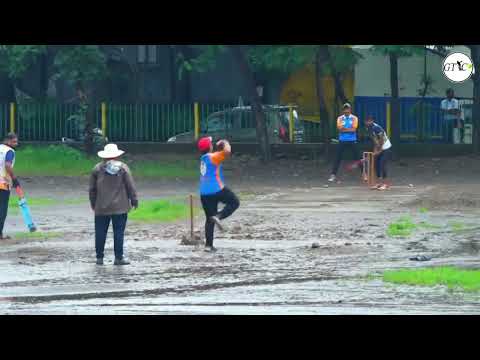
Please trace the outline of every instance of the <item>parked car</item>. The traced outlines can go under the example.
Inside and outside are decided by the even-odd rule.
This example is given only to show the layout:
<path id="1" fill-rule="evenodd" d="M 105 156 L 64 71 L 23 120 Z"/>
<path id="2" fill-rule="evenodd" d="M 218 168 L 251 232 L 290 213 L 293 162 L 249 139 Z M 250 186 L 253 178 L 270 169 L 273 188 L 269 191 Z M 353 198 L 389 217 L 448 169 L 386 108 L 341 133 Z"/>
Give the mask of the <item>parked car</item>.
<path id="1" fill-rule="evenodd" d="M 210 114 L 206 121 L 202 122 L 201 127 L 201 136 L 207 135 L 211 136 L 215 139 L 227 139 L 234 143 L 254 143 L 257 141 L 256 132 L 256 122 L 250 105 L 228 109 L 223 111 Z M 267 123 L 268 132 L 270 143 L 274 144 L 290 142 L 289 127 L 290 108 L 288 106 L 272 105 L 265 105 L 264 107 Z M 297 110 L 294 110 L 294 143 L 303 143 L 305 132 L 303 125 L 299 118 Z M 169 139 L 167 143 L 190 143 L 194 142 L 194 132 L 179 134 Z"/>

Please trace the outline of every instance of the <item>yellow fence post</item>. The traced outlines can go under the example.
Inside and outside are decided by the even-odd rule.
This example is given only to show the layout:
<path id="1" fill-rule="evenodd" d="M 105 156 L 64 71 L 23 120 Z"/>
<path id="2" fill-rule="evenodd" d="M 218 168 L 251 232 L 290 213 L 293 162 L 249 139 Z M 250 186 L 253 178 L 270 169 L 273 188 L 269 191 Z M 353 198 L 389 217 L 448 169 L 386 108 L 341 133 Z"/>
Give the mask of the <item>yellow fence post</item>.
<path id="1" fill-rule="evenodd" d="M 102 133 L 104 138 L 106 138 L 107 126 L 107 106 L 105 102 L 104 101 L 101 105 L 102 121 Z"/>
<path id="2" fill-rule="evenodd" d="M 15 103 L 10 103 L 10 132 L 15 132 L 16 128 L 15 130 Z"/>
<path id="3" fill-rule="evenodd" d="M 196 142 L 199 138 L 200 132 L 200 113 L 199 104 L 200 103 L 196 102 L 194 104 L 194 111 L 195 129 L 195 138 Z"/>
<path id="4" fill-rule="evenodd" d="M 290 143 L 293 143 L 294 141 L 294 110 L 292 106 L 290 106 L 289 113 L 289 127 Z"/>
<path id="5" fill-rule="evenodd" d="M 387 120 L 386 118 L 387 126 L 387 133 L 389 138 L 391 138 L 391 103 L 389 102 L 387 102 L 387 110 L 386 108 L 387 116 Z"/>

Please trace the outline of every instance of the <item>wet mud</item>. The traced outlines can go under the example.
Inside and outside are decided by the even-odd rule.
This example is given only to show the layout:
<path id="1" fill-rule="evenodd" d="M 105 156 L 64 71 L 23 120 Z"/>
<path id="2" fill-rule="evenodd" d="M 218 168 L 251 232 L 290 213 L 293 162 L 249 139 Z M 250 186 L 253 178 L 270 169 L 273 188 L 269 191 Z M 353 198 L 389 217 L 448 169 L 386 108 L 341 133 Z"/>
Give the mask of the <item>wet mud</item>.
<path id="1" fill-rule="evenodd" d="M 28 184 L 31 196 L 48 196 L 59 200 L 57 205 L 33 208 L 32 213 L 41 231 L 55 231 L 62 235 L 44 240 L 11 240 L 0 244 L 0 314 L 480 314 L 480 294 L 449 290 L 441 286 L 430 288 L 392 285 L 383 282 L 379 276 L 386 270 L 417 267 L 451 265 L 472 268 L 479 268 L 480 236 L 476 227 L 479 212 L 476 206 L 452 201 L 454 197 L 474 199 L 480 188 L 473 184 L 433 184 L 427 179 L 422 182 L 401 181 L 388 192 L 374 192 L 361 185 L 354 176 L 346 177 L 342 184 L 328 185 L 312 172 L 311 179 L 301 184 L 294 180 L 265 180 L 265 174 L 245 174 L 232 182 L 232 188 L 241 195 L 242 207 L 227 223 L 227 232 L 217 232 L 215 245 L 220 249 L 216 254 L 204 253 L 202 245 L 181 245 L 182 237 L 188 236 L 189 226 L 187 219 L 167 224 L 129 223 L 126 238 L 126 251 L 133 264 L 127 267 L 114 267 L 112 236 L 108 238 L 105 267 L 95 266 L 93 218 L 87 202 L 85 179 L 78 179 L 73 191 L 68 179 L 55 179 L 51 185 L 44 186 L 34 179 Z M 197 189 L 193 181 L 159 184 L 146 180 L 138 183 L 142 199 L 186 197 Z M 386 235 L 387 225 L 406 214 L 415 221 L 435 225 L 417 229 L 409 238 L 391 238 Z M 17 214 L 8 217 L 6 229 L 9 233 L 24 231 L 21 217 Z M 203 240 L 203 215 L 195 219 L 196 234 Z M 64 204 L 60 201 L 66 197 L 85 198 L 85 203 Z M 430 257 L 431 261 L 424 263 L 412 262 L 410 258 L 420 255 Z M 463 227 L 451 228 L 446 225 L 451 222 L 461 223 Z M 418 207 L 429 204 L 427 212 L 420 212 Z"/>

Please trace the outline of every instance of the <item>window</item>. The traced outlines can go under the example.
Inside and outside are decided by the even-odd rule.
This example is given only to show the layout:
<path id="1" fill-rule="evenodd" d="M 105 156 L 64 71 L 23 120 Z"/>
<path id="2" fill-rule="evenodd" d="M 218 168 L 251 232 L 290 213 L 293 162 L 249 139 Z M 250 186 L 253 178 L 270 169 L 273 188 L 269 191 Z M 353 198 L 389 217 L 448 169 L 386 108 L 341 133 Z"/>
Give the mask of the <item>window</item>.
<path id="1" fill-rule="evenodd" d="M 155 64 L 158 62 L 157 51 L 157 45 L 138 45 L 137 48 L 137 59 L 138 63 L 143 64 Z"/>
<path id="2" fill-rule="evenodd" d="M 208 131 L 211 132 L 218 132 L 225 131 L 225 122 L 224 118 L 219 116 L 217 116 L 210 118 L 208 121 Z"/>

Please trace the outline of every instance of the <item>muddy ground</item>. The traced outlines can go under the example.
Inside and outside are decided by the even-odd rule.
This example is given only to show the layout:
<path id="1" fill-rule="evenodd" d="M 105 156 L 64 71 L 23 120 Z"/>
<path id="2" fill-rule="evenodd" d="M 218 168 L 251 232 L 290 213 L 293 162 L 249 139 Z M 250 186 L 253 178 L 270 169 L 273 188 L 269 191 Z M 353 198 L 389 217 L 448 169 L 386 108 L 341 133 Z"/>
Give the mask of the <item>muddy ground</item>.
<path id="1" fill-rule="evenodd" d="M 30 197 L 50 197 L 59 201 L 56 205 L 32 208 L 33 215 L 41 231 L 61 232 L 58 238 L 42 240 L 9 240 L 0 244 L 0 314 L 480 314 L 480 294 L 449 290 L 443 287 L 427 288 L 386 284 L 374 276 L 390 269 L 444 265 L 455 265 L 472 268 L 480 268 L 480 237 L 477 229 L 480 199 L 480 159 L 475 157 L 405 160 L 392 166 L 393 189 L 387 192 L 372 192 L 360 183 L 358 173 L 343 173 L 340 184 L 327 186 L 328 169 L 320 162 L 282 159 L 269 166 L 261 166 L 254 158 L 236 157 L 227 168 L 226 177 L 230 187 L 242 195 L 242 207 L 228 223 L 228 232 L 218 234 L 216 242 L 219 252 L 215 254 L 204 253 L 201 247 L 179 245 L 188 228 L 187 220 L 171 224 L 129 224 L 126 239 L 127 254 L 133 264 L 127 267 L 113 267 L 113 243 L 109 236 L 104 267 L 95 266 L 92 216 L 87 201 L 87 179 L 37 178 L 23 180 Z M 171 179 L 160 181 L 137 181 L 141 199 L 185 197 L 196 190 L 196 181 Z M 405 215 L 438 227 L 420 229 L 408 238 L 390 238 L 385 234 L 388 224 Z M 8 216 L 6 228 L 7 234 L 25 230 L 19 213 Z M 425 264 L 408 260 L 417 255 L 427 255 L 433 259 Z M 463 225 L 461 231 L 456 231 L 447 225 L 452 222 Z M 203 215 L 196 218 L 196 229 L 202 229 Z M 83 202 L 65 204 L 64 199 L 83 199 Z M 318 243 L 318 248 L 312 249 L 312 243 Z"/>

